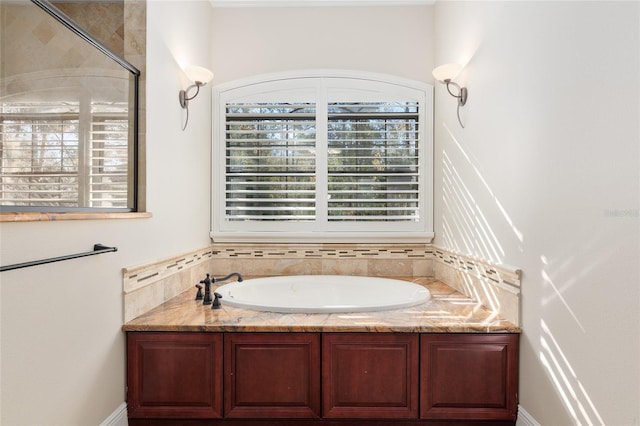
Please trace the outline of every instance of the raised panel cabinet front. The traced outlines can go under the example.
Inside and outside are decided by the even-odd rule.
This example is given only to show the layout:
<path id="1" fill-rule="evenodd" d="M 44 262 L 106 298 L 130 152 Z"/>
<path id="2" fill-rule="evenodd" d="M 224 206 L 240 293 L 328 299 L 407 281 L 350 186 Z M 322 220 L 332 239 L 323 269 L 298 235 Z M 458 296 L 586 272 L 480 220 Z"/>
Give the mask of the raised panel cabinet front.
<path id="1" fill-rule="evenodd" d="M 323 333 L 323 382 L 323 416 L 329 418 L 368 418 L 385 419 L 396 418 L 415 419 L 418 415 L 418 334 L 367 333 Z"/>
<path id="2" fill-rule="evenodd" d="M 127 340 L 128 370 L 127 374 L 128 388 L 127 397 L 128 413 L 130 418 L 222 418 L 222 335 L 217 333 L 127 332 Z"/>
<path id="3" fill-rule="evenodd" d="M 421 340 L 421 417 L 427 419 L 474 419 L 515 420 L 517 413 L 518 361 L 518 334 L 423 334 Z"/>
<path id="4" fill-rule="evenodd" d="M 320 359 L 320 335 L 315 333 L 226 333 L 225 338 L 225 359 L 224 374 L 225 396 L 225 418 L 318 418 L 320 414 Z"/>

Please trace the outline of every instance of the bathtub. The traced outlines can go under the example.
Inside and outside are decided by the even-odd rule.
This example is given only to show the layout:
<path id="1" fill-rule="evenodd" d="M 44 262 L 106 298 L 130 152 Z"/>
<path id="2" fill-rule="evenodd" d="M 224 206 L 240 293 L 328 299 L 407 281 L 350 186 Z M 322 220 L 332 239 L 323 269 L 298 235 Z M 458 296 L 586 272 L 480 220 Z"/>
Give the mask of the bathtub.
<path id="1" fill-rule="evenodd" d="M 214 291 L 222 296 L 221 304 L 240 308 L 283 313 L 326 313 L 359 312 L 389 310 L 410 307 L 427 302 L 431 296 L 428 290 L 421 285 L 406 281 L 386 278 L 374 277 L 330 275 L 300 275 L 298 276 L 283 276 L 251 279 L 240 282 L 235 282 L 220 286 Z"/>

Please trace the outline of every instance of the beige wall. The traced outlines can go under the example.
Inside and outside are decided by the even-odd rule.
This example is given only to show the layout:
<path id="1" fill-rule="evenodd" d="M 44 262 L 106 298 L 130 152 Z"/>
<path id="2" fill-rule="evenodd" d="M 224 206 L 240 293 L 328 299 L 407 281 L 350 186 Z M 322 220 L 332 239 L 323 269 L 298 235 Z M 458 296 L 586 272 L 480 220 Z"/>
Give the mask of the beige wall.
<path id="1" fill-rule="evenodd" d="M 431 71 L 433 67 L 433 6 L 405 6 L 401 7 L 328 7 L 218 8 L 214 10 L 213 31 L 213 64 L 216 75 L 215 84 L 259 74 L 302 69 L 334 69 L 357 70 L 389 74 L 425 82 L 431 82 Z"/>
<path id="2" fill-rule="evenodd" d="M 557 426 L 575 424 L 637 425 L 640 420 L 640 225 L 640 142 L 639 138 L 640 66 L 640 2 L 447 2 L 435 5 L 436 63 L 459 62 L 467 64 L 460 79 L 468 85 L 469 99 L 461 114 L 466 127 L 461 129 L 455 116 L 455 102 L 440 85 L 436 87 L 435 145 L 436 149 L 435 245 L 502 263 L 516 265 L 522 269 L 522 319 L 520 403 L 540 424 Z"/>

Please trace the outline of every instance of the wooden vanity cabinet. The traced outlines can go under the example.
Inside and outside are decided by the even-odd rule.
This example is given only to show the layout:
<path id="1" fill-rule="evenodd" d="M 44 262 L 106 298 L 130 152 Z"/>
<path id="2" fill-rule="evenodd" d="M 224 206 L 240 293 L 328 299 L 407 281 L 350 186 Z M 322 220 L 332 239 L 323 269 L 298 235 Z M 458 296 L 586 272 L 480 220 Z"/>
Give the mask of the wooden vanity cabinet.
<path id="1" fill-rule="evenodd" d="M 129 332 L 127 336 L 127 379 L 128 383 L 127 396 L 128 414 L 130 418 L 222 418 L 222 369 L 223 343 L 222 334 L 218 333 Z"/>
<path id="2" fill-rule="evenodd" d="M 370 333 L 325 333 L 322 342 L 322 369 L 323 418 L 417 419 L 418 414 L 418 334 Z"/>
<path id="3" fill-rule="evenodd" d="M 421 418 L 434 419 L 516 420 L 517 413 L 518 367 L 518 356 L 519 334 L 422 334 L 421 339 Z"/>
<path id="4" fill-rule="evenodd" d="M 472 424 L 515 425 L 517 411 L 519 334 L 409 333 L 286 333 L 128 332 L 127 399 L 130 425 L 208 425 L 212 426 L 251 425 L 269 426 L 287 423 L 303 425 L 324 424 L 338 426 L 395 424 L 408 426 L 425 425 L 468 425 Z"/>
<path id="5" fill-rule="evenodd" d="M 226 333 L 224 337 L 224 399 L 225 417 L 230 419 L 239 418 L 271 419 L 276 418 L 320 418 L 320 335 L 316 333 Z"/>

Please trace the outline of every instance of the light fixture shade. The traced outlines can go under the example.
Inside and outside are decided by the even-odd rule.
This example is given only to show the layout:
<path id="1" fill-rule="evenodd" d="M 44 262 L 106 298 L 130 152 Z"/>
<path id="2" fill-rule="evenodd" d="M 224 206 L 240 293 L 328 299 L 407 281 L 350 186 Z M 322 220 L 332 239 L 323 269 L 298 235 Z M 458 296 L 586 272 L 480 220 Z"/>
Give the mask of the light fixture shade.
<path id="1" fill-rule="evenodd" d="M 200 66 L 190 65 L 186 67 L 185 66 L 184 71 L 190 81 L 194 82 L 199 82 L 203 84 L 207 84 L 212 80 L 214 76 L 213 72 L 206 68 Z"/>
<path id="2" fill-rule="evenodd" d="M 449 64 L 445 64 L 435 68 L 432 72 L 433 77 L 438 81 L 442 83 L 448 80 L 453 80 L 461 72 L 462 68 L 461 64 L 454 63 Z"/>

